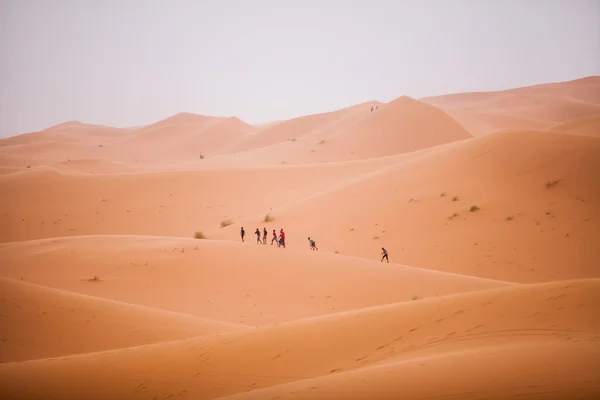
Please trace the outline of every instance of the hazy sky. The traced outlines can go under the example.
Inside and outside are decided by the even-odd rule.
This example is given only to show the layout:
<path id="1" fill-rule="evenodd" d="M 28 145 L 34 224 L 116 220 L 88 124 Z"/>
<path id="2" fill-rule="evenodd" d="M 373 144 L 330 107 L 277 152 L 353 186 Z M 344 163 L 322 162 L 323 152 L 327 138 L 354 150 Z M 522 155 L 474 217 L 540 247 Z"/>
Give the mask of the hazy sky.
<path id="1" fill-rule="evenodd" d="M 456 92 L 490 90 L 600 75 L 600 0 L 445 0 L 435 1 L 271 0 L 188 0 L 0 0 L 0 137 L 37 130 L 70 120 L 124 127 L 151 123 L 180 112 L 239 117 L 250 124 L 333 110 L 369 100 L 389 101 L 402 95 L 417 97 Z"/>

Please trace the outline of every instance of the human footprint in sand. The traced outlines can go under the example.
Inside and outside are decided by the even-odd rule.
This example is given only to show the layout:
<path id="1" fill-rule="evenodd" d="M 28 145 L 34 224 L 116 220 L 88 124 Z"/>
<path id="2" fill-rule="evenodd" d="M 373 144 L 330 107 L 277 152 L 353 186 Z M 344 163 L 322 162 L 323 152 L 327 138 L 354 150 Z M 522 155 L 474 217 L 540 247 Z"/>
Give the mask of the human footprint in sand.
<path id="1" fill-rule="evenodd" d="M 382 254 L 381 252 L 382 256 L 381 261 L 382 263 L 385 258 L 387 261 L 388 264 L 389 262 L 388 253 L 386 249 L 383 246 L 382 248 Z"/>
<path id="2" fill-rule="evenodd" d="M 316 247 L 316 244 L 314 240 L 309 237 L 308 238 L 308 242 L 309 240 L 311 250 L 317 250 L 318 252 L 318 247 Z"/>

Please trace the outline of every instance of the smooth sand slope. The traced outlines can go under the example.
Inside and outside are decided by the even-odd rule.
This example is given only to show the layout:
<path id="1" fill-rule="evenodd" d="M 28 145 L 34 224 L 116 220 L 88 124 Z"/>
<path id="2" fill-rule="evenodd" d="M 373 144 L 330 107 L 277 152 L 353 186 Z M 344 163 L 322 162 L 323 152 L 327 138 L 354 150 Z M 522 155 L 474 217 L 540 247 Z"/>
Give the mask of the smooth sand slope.
<path id="1" fill-rule="evenodd" d="M 331 375 L 219 398 L 219 400 L 284 399 L 354 399 L 435 399 L 439 398 L 460 400 L 469 399 L 516 399 L 529 398 L 550 400 L 577 399 L 596 399 L 600 394 L 600 386 L 595 374 L 600 356 L 599 346 L 592 344 L 554 344 L 512 345 L 459 351 L 379 366 L 337 375 Z"/>
<path id="2" fill-rule="evenodd" d="M 311 398 L 313 390 L 316 398 L 343 398 L 354 391 L 350 398 L 362 398 L 369 393 L 388 396 L 406 394 L 406 398 L 453 394 L 455 399 L 466 393 L 473 398 L 527 395 L 545 393 L 547 398 L 572 397 L 584 390 L 588 397 L 600 389 L 592 367 L 600 361 L 600 350 L 597 345 L 600 327 L 596 314 L 600 301 L 600 280 L 584 280 L 496 289 L 359 310 L 239 332 L 80 356 L 0 365 L 0 389 L 6 397 L 27 399 L 42 394 L 47 398 L 75 398 L 83 392 L 90 398 L 166 398 L 179 396 L 188 398 L 207 399 L 269 387 L 273 389 L 247 394 L 248 398 Z M 451 370 L 458 375 L 457 381 L 448 375 Z M 424 383 L 437 376 L 435 385 Z M 36 380 L 35 388 L 28 383 L 34 376 Z M 274 386 L 291 382 L 299 383 L 280 387 Z"/>
<path id="3" fill-rule="evenodd" d="M 600 138 L 600 114 L 593 116 L 575 120 L 560 124 L 558 124 L 550 128 L 551 131 L 556 132 L 566 133 L 579 135 L 586 136 L 591 136 Z"/>
<path id="4" fill-rule="evenodd" d="M 136 159 L 142 162 L 148 162 L 152 163 L 158 160 L 165 162 L 181 161 L 191 159 L 197 160 L 202 155 L 206 156 L 217 152 L 231 144 L 243 139 L 254 132 L 254 128 L 235 117 L 224 118 L 220 117 L 212 117 L 186 113 L 181 113 L 138 130 L 135 135 L 120 145 L 130 148 Z"/>
<path id="5" fill-rule="evenodd" d="M 72 175 L 48 168 L 41 168 L 0 176 L 0 191 L 5 195 L 0 197 L 1 222 L 0 227 L 0 242 L 90 234 L 131 234 L 192 237 L 197 230 L 207 231 L 219 228 L 221 221 L 229 219 L 233 221 L 252 215 L 261 221 L 270 209 L 299 201 L 361 176 L 369 174 L 390 161 L 376 161 L 354 164 L 335 164 L 319 167 L 248 169 L 237 168 L 161 173 L 94 175 Z"/>
<path id="6" fill-rule="evenodd" d="M 276 246 L 220 242 L 192 239 L 100 236 L 53 239 L 0 245 L 0 275 L 78 293 L 234 323 L 260 325 L 403 301 L 411 301 L 413 296 L 428 297 L 505 286 L 506 283 L 395 265 L 330 254 L 277 248 Z M 93 276 L 99 276 L 101 282 L 89 282 Z"/>
<path id="7" fill-rule="evenodd" d="M 403 163 L 340 189 L 273 212 L 276 226 L 287 227 L 289 247 L 308 247 L 307 236 L 314 237 L 321 251 L 338 251 L 343 254 L 376 259 L 383 245 L 387 248 L 393 261 L 432 269 L 516 282 L 535 282 L 600 276 L 597 264 L 600 254 L 596 238 L 600 237 L 600 182 L 597 178 L 600 170 L 600 141 L 596 138 L 536 131 L 514 131 L 499 133 L 468 141 L 451 144 L 446 151 L 439 151 L 417 159 L 409 158 Z M 238 236 L 234 226 L 216 232 L 218 237 L 233 240 Z M 240 222 L 252 227 L 262 225 L 261 221 L 253 219 Z M 478 210 L 471 212 L 471 206 L 478 206 Z"/>
<path id="8" fill-rule="evenodd" d="M 232 324 L 123 303 L 62 291 L 32 284 L 25 281 L 0 278 L 0 362 L 4 363 L 31 359 L 53 357 L 141 345 L 236 330 L 245 329 L 242 325 Z M 102 281 L 93 281 L 87 283 L 102 285 Z"/>
<path id="9" fill-rule="evenodd" d="M 42 131 L 28 133 L 7 138 L 0 140 L 0 147 L 30 145 L 38 143 L 82 143 L 89 144 L 95 141 L 98 144 L 107 144 L 112 143 L 121 139 L 129 133 L 134 131 L 134 129 L 121 129 L 112 127 L 86 124 L 76 121 L 71 121 L 56 125 Z"/>
<path id="10" fill-rule="evenodd" d="M 324 148 L 337 152 L 347 151 L 355 156 L 351 159 L 379 157 L 405 153 L 456 141 L 471 138 L 470 134 L 443 111 L 435 107 L 408 97 L 404 96 L 380 107 L 378 111 L 374 112 L 346 131 L 336 133 L 326 138 L 328 142 Z"/>
<path id="11" fill-rule="evenodd" d="M 121 129 L 109 127 L 85 124 L 74 121 L 57 125 L 42 131 L 29 133 L 3 139 L 0 139 L 0 165 L 25 168 L 38 166 L 51 165 L 69 160 L 84 159 L 94 159 L 118 161 L 131 161 L 125 149 L 120 148 L 116 143 L 135 133 L 135 129 Z"/>
<path id="12" fill-rule="evenodd" d="M 553 124 L 550 122 L 545 122 L 492 111 L 472 109 L 464 109 L 446 109 L 445 111 L 465 128 L 469 132 L 474 136 L 480 136 L 499 131 L 508 129 L 513 130 L 521 129 L 522 130 L 540 130 L 547 129 Z"/>
<path id="13" fill-rule="evenodd" d="M 237 143 L 233 144 L 229 147 L 229 152 L 237 152 L 244 151 L 271 146 L 276 144 L 308 137 L 323 136 L 338 131 L 343 131 L 354 124 L 370 115 L 370 108 L 376 106 L 381 106 L 380 102 L 369 102 L 331 112 L 304 116 L 299 117 L 273 124 L 268 124 L 260 129 L 253 135 Z"/>
<path id="14" fill-rule="evenodd" d="M 476 136 L 504 129 L 546 129 L 557 123 L 562 123 L 572 120 L 582 118 L 600 113 L 600 76 L 594 76 L 566 82 L 553 83 L 493 92 L 462 93 L 424 98 L 420 100 L 444 109 L 471 133 Z"/>
<path id="15" fill-rule="evenodd" d="M 185 113 L 181 113 L 147 126 L 131 129 L 121 129 L 89 125 L 73 122 L 58 125 L 47 130 L 17 136 L 0 140 L 0 165 L 21 166 L 53 165 L 87 159 L 97 159 L 121 164 L 128 163 L 121 171 L 108 170 L 99 168 L 91 170 L 96 173 L 119 172 L 129 172 L 134 167 L 161 165 L 166 168 L 187 161 L 196 161 L 202 156 L 211 155 L 244 138 L 254 132 L 255 128 L 234 117 L 229 118 L 213 117 Z"/>
<path id="16" fill-rule="evenodd" d="M 385 163 L 351 163 L 306 167 L 287 167 L 256 169 L 207 170 L 175 173 L 99 176 L 71 176 L 49 171 L 31 171 L 23 175 L 6 175 L 0 178 L 1 191 L 10 195 L 0 198 L 4 212 L 0 238 L 3 242 L 61 236 L 96 234 L 129 234 L 190 237 L 199 229 L 211 238 L 238 241 L 240 226 L 245 226 L 250 243 L 255 228 L 286 229 L 290 248 L 307 248 L 307 236 L 315 237 L 321 250 L 372 259 L 378 259 L 381 245 L 387 247 L 394 262 L 459 273 L 517 282 L 532 282 L 598 276 L 595 262 L 600 256 L 594 238 L 600 234 L 600 192 L 596 171 L 600 170 L 600 141 L 596 138 L 546 132 L 514 131 L 449 144 L 442 148 L 402 157 L 382 159 Z M 236 223 L 220 229 L 219 222 L 229 218 Z M 269 211 L 275 219 L 267 223 L 262 220 Z M 44 202 L 38 202 L 37 193 L 44 193 Z M 481 209 L 476 212 L 469 211 L 474 204 Z"/>
<path id="17" fill-rule="evenodd" d="M 346 110 L 342 117 L 344 123 L 334 124 L 330 122 L 318 129 L 312 127 L 296 138 L 275 141 L 261 142 L 269 145 L 234 154 L 235 158 L 245 165 L 298 165 L 340 162 L 378 158 L 403 154 L 452 142 L 472 138 L 469 133 L 443 111 L 435 107 L 407 97 L 401 97 L 387 104 L 379 104 L 376 111 L 371 112 L 369 104 Z M 271 131 L 288 132 L 286 126 L 279 124 Z M 225 159 L 232 160 L 233 156 L 226 156 Z M 249 139 L 259 138 L 260 133 Z M 329 121 L 334 120 L 331 114 Z"/>

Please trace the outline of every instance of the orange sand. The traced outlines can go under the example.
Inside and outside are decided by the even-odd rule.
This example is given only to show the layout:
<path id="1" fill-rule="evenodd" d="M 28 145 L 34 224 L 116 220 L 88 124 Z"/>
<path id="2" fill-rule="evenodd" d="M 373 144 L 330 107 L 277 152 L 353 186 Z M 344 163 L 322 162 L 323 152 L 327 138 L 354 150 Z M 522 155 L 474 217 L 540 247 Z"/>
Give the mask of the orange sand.
<path id="1" fill-rule="evenodd" d="M 358 399 L 491 398 L 590 399 L 600 397 L 597 367 L 600 363 L 600 245 L 600 130 L 600 76 L 496 92 L 455 94 L 416 100 L 403 96 L 386 104 L 374 101 L 331 112 L 253 126 L 235 118 L 181 113 L 147 126 L 123 129 L 69 122 L 0 141 L 0 398 L 21 399 Z M 286 231 L 286 249 L 271 245 L 272 229 Z M 254 229 L 268 229 L 267 244 L 257 244 Z M 389 250 L 390 263 L 380 263 L 381 246 Z M 310 251 L 307 239 L 315 238 L 319 251 Z M 244 244 L 238 235 L 242 225 L 247 230 Z"/>
<path id="2" fill-rule="evenodd" d="M 440 107 L 445 110 L 474 135 L 485 134 L 504 129 L 546 129 L 557 123 L 562 123 L 577 119 L 600 114 L 600 75 L 572 81 L 519 88 L 504 91 L 456 94 L 426 98 L 420 100 Z"/>

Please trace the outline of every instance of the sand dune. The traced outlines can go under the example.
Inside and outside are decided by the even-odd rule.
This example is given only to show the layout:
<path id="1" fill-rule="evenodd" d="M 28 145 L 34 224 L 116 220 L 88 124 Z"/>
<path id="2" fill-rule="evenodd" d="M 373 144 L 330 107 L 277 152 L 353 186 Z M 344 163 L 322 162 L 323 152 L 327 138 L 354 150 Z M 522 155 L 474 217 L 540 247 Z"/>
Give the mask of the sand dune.
<path id="1" fill-rule="evenodd" d="M 379 109 L 371 113 L 368 103 L 363 109 L 352 109 L 353 115 L 361 118 L 346 118 L 343 124 L 337 124 L 333 130 L 329 124 L 325 129 L 315 129 L 293 140 L 282 141 L 236 155 L 247 164 L 267 162 L 272 165 L 282 163 L 297 165 L 352 161 L 384 157 L 407 153 L 469 138 L 470 134 L 445 113 L 437 108 L 407 97 L 402 97 L 387 104 L 379 104 Z"/>
<path id="2" fill-rule="evenodd" d="M 428 97 L 419 99 L 425 102 L 438 105 L 444 108 L 464 108 L 482 103 L 498 97 L 508 95 L 522 96 L 531 95 L 557 95 L 566 96 L 579 101 L 594 104 L 600 104 L 600 76 L 592 76 L 570 81 L 542 84 L 497 91 L 460 93 Z"/>
<path id="3" fill-rule="evenodd" d="M 437 106 L 445 110 L 475 136 L 506 129 L 545 129 L 556 123 L 562 123 L 572 120 L 586 117 L 600 113 L 600 77 L 590 77 L 572 81 L 518 88 L 503 91 L 455 94 L 424 98 L 420 100 Z"/>
<path id="4" fill-rule="evenodd" d="M 327 113 L 317 114 L 304 116 L 264 126 L 260 131 L 244 140 L 232 146 L 229 150 L 232 152 L 237 152 L 270 146 L 275 144 L 298 139 L 304 137 L 312 137 L 338 131 L 343 131 L 362 119 L 370 115 L 370 109 L 374 106 L 381 106 L 380 102 L 369 102 Z"/>
<path id="5" fill-rule="evenodd" d="M 253 127 L 234 117 L 229 118 L 211 117 L 185 113 L 181 113 L 148 126 L 131 129 L 121 129 L 74 123 L 61 124 L 44 131 L 31 133 L 0 140 L 0 165 L 16 165 L 16 161 L 23 165 L 47 165 L 79 159 L 101 158 L 112 162 L 138 164 L 171 164 L 187 160 L 198 160 L 201 154 L 212 154 L 245 137 L 254 131 Z M 126 167 L 120 172 L 130 172 Z"/>
<path id="6" fill-rule="evenodd" d="M 19 167 L 23 168 L 27 167 L 55 165 L 61 163 L 79 159 L 101 159 L 114 162 L 132 162 L 132 158 L 128 155 L 126 150 L 120 148 L 113 144 L 105 145 L 96 141 L 85 141 L 77 142 L 56 140 L 58 141 L 38 141 L 26 144 L 10 145 L 0 147 L 0 165 L 4 166 Z"/>
<path id="7" fill-rule="evenodd" d="M 529 398 L 554 400 L 571 399 L 596 399 L 600 394 L 600 388 L 595 373 L 600 354 L 599 347 L 592 343 L 514 345 L 467 350 L 382 365 L 362 370 L 330 375 L 218 398 L 220 400 L 281 399 L 356 399 L 376 398 L 384 400 L 401 399 L 430 399 L 434 398 L 455 399 L 512 399 Z"/>
<path id="8" fill-rule="evenodd" d="M 600 114 L 593 116 L 575 120 L 561 124 L 558 124 L 550 128 L 551 131 L 556 132 L 567 133 L 579 135 L 586 136 L 600 137 Z"/>
<path id="9" fill-rule="evenodd" d="M 599 301 L 600 279 L 503 288 L 353 311 L 266 327 L 247 332 L 236 332 L 204 338 L 182 340 L 153 345 L 79 356 L 0 365 L 0 380 L 3 394 L 12 398 L 31 398 L 42 392 L 46 398 L 76 398 L 77 393 L 86 393 L 92 398 L 145 398 L 155 396 L 180 396 L 207 399 L 298 381 L 298 386 L 273 389 L 276 396 L 316 386 L 318 396 L 339 395 L 354 387 L 353 379 L 365 377 L 363 392 L 369 387 L 380 393 L 399 388 L 397 380 L 404 371 L 410 370 L 412 398 L 417 398 L 420 393 L 452 393 L 456 387 L 475 392 L 498 391 L 506 383 L 505 390 L 514 395 L 531 393 L 532 386 L 543 383 L 557 385 L 546 389 L 550 393 L 562 390 L 574 391 L 582 380 L 585 384 L 584 389 L 597 390 L 589 368 L 599 361 L 600 354 L 593 342 L 598 339 L 598 321 L 595 317 Z M 454 363 L 460 376 L 459 382 L 444 378 L 428 389 L 416 385 L 432 372 L 447 372 Z M 538 372 L 523 374 L 515 362 L 517 354 L 530 355 L 528 366 Z M 568 368 L 584 374 L 562 374 L 563 380 L 556 380 L 555 371 L 563 371 Z M 479 379 L 470 382 L 466 377 L 477 365 Z M 394 375 L 396 379 L 384 378 L 381 369 Z M 26 383 L 35 375 L 37 383 L 34 388 Z M 369 381 L 375 384 L 383 380 L 387 384 L 374 389 Z M 266 398 L 258 391 L 248 398 Z M 301 381 L 318 377 L 325 377 L 309 383 Z M 431 365 L 423 370 L 415 367 L 421 364 Z M 491 379 L 497 383 L 491 386 L 483 385 Z M 493 375 L 505 371 L 503 379 Z M 565 369 L 553 366 L 565 362 Z"/>
<path id="10" fill-rule="evenodd" d="M 187 159 L 199 159 L 200 155 L 212 154 L 248 136 L 254 131 L 253 127 L 234 117 L 227 118 L 203 116 L 193 114 L 181 113 L 138 130 L 136 134 L 121 144 L 130 148 L 136 159 L 145 162 L 151 162 L 157 160 L 167 161 Z"/>
<path id="11" fill-rule="evenodd" d="M 290 234 L 289 247 L 305 247 L 308 235 L 315 237 L 322 250 L 373 259 L 378 257 L 380 246 L 387 246 L 395 262 L 458 273 L 519 282 L 530 282 L 596 276 L 593 261 L 600 256 L 593 240 L 598 234 L 600 190 L 595 171 L 599 170 L 600 142 L 595 138 L 544 132 L 513 131 L 450 144 L 419 154 L 370 162 L 256 169 L 209 170 L 171 173 L 104 176 L 67 176 L 54 173 L 44 178 L 35 171 L 28 172 L 25 179 L 13 174 L 0 177 L 2 192 L 11 194 L 0 199 L 5 214 L 0 237 L 3 242 L 61 236 L 96 234 L 130 234 L 190 237 L 197 229 L 216 239 L 238 240 L 240 224 L 245 224 L 250 237 L 256 227 L 285 228 Z M 219 222 L 229 217 L 237 223 L 227 228 L 219 228 Z M 263 218 L 269 211 L 277 219 L 265 224 Z M 39 204 L 32 193 L 44 193 L 44 202 Z M 472 204 L 481 207 L 477 213 L 468 212 Z M 550 189 L 544 186 L 550 181 L 558 181 Z M 364 204 L 370 204 L 359 213 L 355 210 Z M 576 263 L 568 270 L 561 266 Z"/>
<path id="12" fill-rule="evenodd" d="M 15 174 L 0 176 L 0 191 L 9 195 L 0 197 L 3 222 L 0 226 L 0 242 L 89 234 L 131 234 L 190 237 L 198 230 L 206 232 L 219 229 L 220 221 L 230 219 L 235 222 L 243 217 L 254 216 L 260 224 L 270 209 L 296 202 L 369 174 L 395 160 L 374 160 L 358 163 L 290 168 L 248 168 L 206 169 L 193 171 L 133 174 L 117 174 L 102 176 L 60 174 L 55 169 L 41 168 L 24 169 L 20 176 Z M 44 200 L 41 204 L 36 196 L 43 192 Z"/>
<path id="13" fill-rule="evenodd" d="M 450 145 L 445 151 L 440 150 L 420 158 L 412 158 L 339 189 L 281 209 L 273 209 L 278 225 L 284 226 L 296 237 L 289 240 L 290 247 L 307 247 L 306 237 L 313 236 L 323 250 L 369 258 L 377 257 L 380 247 L 385 246 L 394 262 L 469 275 L 519 282 L 533 282 L 599 276 L 595 261 L 600 258 L 600 251 L 593 238 L 600 236 L 600 187 L 596 171 L 600 171 L 600 139 L 536 131 L 513 131 L 499 133 Z M 226 229 L 217 232 L 217 238 L 235 239 L 237 232 Z M 250 218 L 240 223 L 257 225 L 261 222 Z M 480 209 L 470 213 L 471 206 L 476 206 Z"/>
<path id="14" fill-rule="evenodd" d="M 135 166 L 127 163 L 115 162 L 101 158 L 99 159 L 77 159 L 60 162 L 54 165 L 58 170 L 70 173 L 89 173 L 96 174 L 125 173 L 139 171 Z"/>
<path id="15" fill-rule="evenodd" d="M 437 108 L 407 97 L 402 97 L 388 104 L 378 104 L 378 109 L 371 112 L 369 103 L 335 113 L 319 115 L 322 125 L 314 126 L 315 120 L 301 118 L 296 121 L 293 130 L 283 122 L 273 128 L 249 137 L 246 141 L 241 142 L 243 151 L 212 160 L 207 164 L 216 165 L 226 165 L 233 162 L 239 165 L 252 166 L 309 165 L 381 158 L 408 153 L 464 139 L 471 138 L 470 134 L 445 113 Z M 310 128 L 300 129 L 300 123 L 310 124 Z M 301 132 L 296 136 L 290 136 L 290 132 Z"/>
<path id="16" fill-rule="evenodd" d="M 345 131 L 340 131 L 326 138 L 328 142 L 325 149 L 332 149 L 336 152 L 344 152 L 353 153 L 353 159 L 386 156 L 418 150 L 464 139 L 471 138 L 470 134 L 444 112 L 437 108 L 405 96 L 397 99 L 383 106 L 378 110 Z"/>
<path id="17" fill-rule="evenodd" d="M 524 95 L 506 94 L 489 100 L 476 107 L 486 110 L 498 110 L 504 113 L 517 117 L 546 122 L 562 122 L 580 118 L 600 113 L 600 100 L 598 104 L 586 102 L 569 97 L 549 94 L 545 95 Z"/>
<path id="18" fill-rule="evenodd" d="M 449 274 L 335 255 L 288 249 L 279 249 L 275 246 L 252 244 L 252 237 L 248 237 L 249 243 L 232 243 L 203 240 L 168 238 L 102 236 L 53 239 L 0 245 L 0 257 L 3 261 L 0 271 L 0 275 L 74 292 L 234 323 L 259 325 L 401 301 L 410 301 L 413 296 L 431 297 L 460 292 L 504 286 L 508 283 Z M 103 282 L 89 284 L 87 280 L 98 275 Z"/>
<path id="19" fill-rule="evenodd" d="M 22 281 L 0 278 L 0 335 L 3 339 L 0 343 L 0 362 L 11 362 L 31 359 L 63 356 L 160 342 L 241 329 L 246 329 L 244 326 L 209 320 L 123 303 L 47 288 Z M 89 285 L 104 284 L 100 281 L 87 281 Z"/>
<path id="20" fill-rule="evenodd" d="M 115 144 L 133 134 L 134 129 L 125 129 L 85 124 L 78 122 L 67 122 L 42 131 L 29 133 L 3 139 L 0 139 L 0 165 L 18 167 L 52 165 L 72 159 L 101 159 L 117 161 L 131 160 L 125 156 L 126 151 Z"/>
<path id="21" fill-rule="evenodd" d="M 522 129 L 525 130 L 542 130 L 547 129 L 553 124 L 550 122 L 540 121 L 506 114 L 482 110 L 466 109 L 447 109 L 446 112 L 464 127 L 470 133 L 474 136 L 479 136 L 507 129 L 514 130 Z"/>
<path id="22" fill-rule="evenodd" d="M 133 131 L 132 129 L 124 129 L 105 126 L 86 124 L 76 121 L 72 121 L 53 126 L 42 131 L 23 134 L 7 138 L 0 139 L 0 147 L 23 145 L 29 145 L 37 143 L 88 143 L 95 142 L 96 145 L 104 143 L 107 144 L 123 138 L 129 133 Z"/>
<path id="23" fill-rule="evenodd" d="M 600 76 L 493 92 L 451 94 L 417 100 L 404 96 L 386 104 L 374 101 L 326 113 L 252 126 L 237 118 L 180 113 L 146 126 L 120 129 L 71 121 L 43 130 L 0 140 L 0 386 L 0 398 L 20 399 L 171 398 L 216 399 L 510 398 L 581 399 L 599 398 L 600 331 L 600 246 L 600 135 Z M 271 245 L 271 230 L 286 229 L 286 249 Z M 254 229 L 268 229 L 267 244 L 256 244 Z M 380 263 L 382 246 L 389 251 L 391 263 Z M 310 250 L 307 237 L 315 238 L 319 251 Z M 248 234 L 242 244 L 239 234 L 242 225 Z"/>

